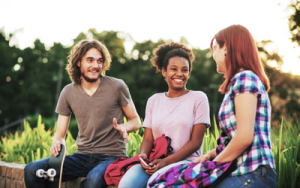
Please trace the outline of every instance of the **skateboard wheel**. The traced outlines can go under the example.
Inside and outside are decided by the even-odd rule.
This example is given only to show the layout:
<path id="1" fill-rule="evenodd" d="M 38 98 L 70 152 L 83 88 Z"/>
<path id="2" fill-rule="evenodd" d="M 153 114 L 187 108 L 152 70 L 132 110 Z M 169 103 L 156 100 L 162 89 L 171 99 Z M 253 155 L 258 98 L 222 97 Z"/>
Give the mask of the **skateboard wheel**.
<path id="1" fill-rule="evenodd" d="M 36 171 L 36 176 L 42 178 L 43 177 L 43 173 L 46 172 L 42 169 L 40 169 Z"/>
<path id="2" fill-rule="evenodd" d="M 55 169 L 51 168 L 49 170 L 48 168 L 47 175 L 49 177 L 53 177 L 51 178 L 55 177 L 56 173 Z"/>

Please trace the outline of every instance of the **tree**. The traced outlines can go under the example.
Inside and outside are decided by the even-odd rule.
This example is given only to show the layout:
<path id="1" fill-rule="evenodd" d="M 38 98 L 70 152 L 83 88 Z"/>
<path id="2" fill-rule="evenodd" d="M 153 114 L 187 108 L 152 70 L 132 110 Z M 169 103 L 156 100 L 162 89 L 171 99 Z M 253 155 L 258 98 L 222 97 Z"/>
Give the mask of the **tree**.
<path id="1" fill-rule="evenodd" d="M 9 42 L 12 38 L 14 34 L 11 34 L 7 37 L 4 32 L 0 29 L 0 62 L 1 66 L 0 73 L 0 94 L 1 92 L 0 99 L 0 125 L 8 123 L 12 121 L 17 120 L 16 118 L 20 118 L 19 111 L 18 107 L 14 103 L 16 97 L 20 92 L 20 84 L 22 84 L 18 77 L 18 71 L 21 67 L 18 62 L 22 61 L 19 58 L 22 51 L 15 46 L 9 46 Z M 12 113 L 11 109 L 15 110 L 16 113 Z"/>
<path id="2" fill-rule="evenodd" d="M 300 88 L 300 76 L 289 74 L 291 73 L 284 73 L 280 70 L 283 63 L 282 57 L 278 55 L 278 50 L 276 46 L 272 41 L 268 40 L 269 41 L 263 41 L 257 42 L 258 49 L 260 56 L 265 68 L 267 75 L 270 80 L 271 90 L 270 88 L 269 96 L 271 100 L 272 110 L 272 120 L 273 125 L 277 124 L 276 120 L 280 120 L 287 115 L 289 115 L 295 118 L 299 115 L 300 111 L 300 105 L 299 101 L 300 97 L 296 88 Z"/>
<path id="3" fill-rule="evenodd" d="M 292 42 L 296 42 L 300 47 L 300 2 L 299 0 L 295 0 L 297 1 L 293 4 L 289 5 L 290 8 L 293 12 L 293 14 L 291 14 L 288 20 L 289 20 L 289 28 L 292 35 L 292 39 L 291 37 Z"/>
<path id="4" fill-rule="evenodd" d="M 21 50 L 16 46 L 9 46 L 13 33 L 7 36 L 2 32 L 0 32 L 0 61 L 1 65 L 0 74 L 0 126 L 12 122 L 29 115 L 41 114 L 45 119 L 57 116 L 54 111 L 57 103 L 57 98 L 63 87 L 71 82 L 68 74 L 65 69 L 67 62 L 67 56 L 72 46 L 66 47 L 59 43 L 54 43 L 50 49 L 46 49 L 44 44 L 38 38 L 34 43 L 34 47 Z M 112 56 L 112 64 L 110 69 L 105 73 L 109 76 L 123 79 L 128 86 L 137 110 L 141 118 L 145 118 L 145 109 L 148 98 L 155 93 L 167 91 L 168 87 L 161 73 L 156 73 L 156 69 L 151 65 L 150 60 L 153 56 L 153 51 L 157 46 L 171 41 L 160 40 L 156 42 L 149 40 L 140 43 L 135 42 L 132 51 L 128 53 L 125 52 L 123 33 L 115 31 L 103 31 L 99 33 L 94 29 L 91 29 L 86 33 L 81 32 L 74 40 L 74 45 L 82 39 L 93 38 L 102 41 L 107 47 Z M 291 75 L 287 73 L 283 73 L 279 70 L 282 63 L 282 59 L 278 54 L 272 41 L 262 41 L 257 43 L 258 49 L 268 75 L 271 81 L 271 90 L 269 94 L 271 98 L 273 113 L 272 117 L 281 117 L 287 113 L 299 114 L 300 107 L 299 102 L 300 99 L 296 92 L 296 88 L 300 88 L 300 80 L 299 76 Z M 223 97 L 217 90 L 222 82 L 223 75 L 217 73 L 216 68 L 216 64 L 213 59 L 211 49 L 204 49 L 192 48 L 196 58 L 193 64 L 192 72 L 189 80 L 187 84 L 187 89 L 203 91 L 208 96 L 210 107 L 211 120 L 214 114 L 216 117 Z M 70 125 L 73 136 L 76 136 L 77 130 L 76 122 L 73 118 Z M 180 41 L 190 46 L 186 39 L 183 36 Z M 271 61 L 276 62 L 277 66 L 275 68 L 269 65 Z M 47 126 L 53 126 L 53 122 Z"/>
<path id="5" fill-rule="evenodd" d="M 1 63 L 0 76 L 0 112 L 0 125 L 3 125 L 34 114 L 42 114 L 46 117 L 53 115 L 56 104 L 56 96 L 55 96 L 57 88 L 59 67 L 60 67 L 59 62 L 66 63 L 68 50 L 59 43 L 55 43 L 49 50 L 46 49 L 44 44 L 38 39 L 34 42 L 34 47 L 22 50 L 15 46 L 10 46 L 10 41 L 14 35 L 12 33 L 7 38 L 4 33 L 0 31 L 0 59 Z M 68 75 L 64 75 L 62 80 L 63 84 L 69 83 Z M 61 88 L 59 88 L 60 93 Z"/>

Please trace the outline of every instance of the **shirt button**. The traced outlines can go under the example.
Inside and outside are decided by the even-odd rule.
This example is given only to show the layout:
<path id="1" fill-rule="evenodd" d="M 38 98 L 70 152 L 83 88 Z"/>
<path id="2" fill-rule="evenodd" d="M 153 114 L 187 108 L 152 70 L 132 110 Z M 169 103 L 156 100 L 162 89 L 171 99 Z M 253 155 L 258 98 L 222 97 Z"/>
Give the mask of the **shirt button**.
<path id="1" fill-rule="evenodd" d="M 247 185 L 247 182 L 244 184 Z"/>
<path id="2" fill-rule="evenodd" d="M 249 180 L 248 178 L 248 182 L 251 182 L 250 178 Z"/>

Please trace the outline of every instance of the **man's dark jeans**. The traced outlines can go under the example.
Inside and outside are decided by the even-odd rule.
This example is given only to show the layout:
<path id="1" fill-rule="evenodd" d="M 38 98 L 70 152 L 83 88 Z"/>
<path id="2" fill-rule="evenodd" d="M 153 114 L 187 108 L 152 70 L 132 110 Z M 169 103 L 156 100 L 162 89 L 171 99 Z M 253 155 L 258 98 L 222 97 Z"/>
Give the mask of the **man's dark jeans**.
<path id="1" fill-rule="evenodd" d="M 75 179 L 79 177 L 85 177 L 87 178 L 80 183 L 80 188 L 102 188 L 106 186 L 106 181 L 105 183 L 104 177 L 105 171 L 108 165 L 120 157 L 97 154 L 75 154 L 66 156 L 63 167 L 62 182 L 63 182 Z M 40 178 L 36 176 L 36 170 L 41 169 L 47 170 L 47 165 L 49 158 L 45 158 L 47 159 L 43 159 L 36 161 L 32 162 L 25 166 L 24 173 L 25 184 L 27 188 L 41 188 L 45 187 L 46 180 L 44 178 Z"/>

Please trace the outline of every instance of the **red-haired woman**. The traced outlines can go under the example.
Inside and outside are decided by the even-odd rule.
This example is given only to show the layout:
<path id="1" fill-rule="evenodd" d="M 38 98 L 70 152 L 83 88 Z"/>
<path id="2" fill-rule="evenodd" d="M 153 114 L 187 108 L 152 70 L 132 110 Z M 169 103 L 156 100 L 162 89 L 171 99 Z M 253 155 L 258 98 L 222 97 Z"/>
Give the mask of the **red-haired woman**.
<path id="1" fill-rule="evenodd" d="M 231 173 L 231 175 L 223 180 L 216 186 L 217 188 L 230 187 L 276 187 L 277 181 L 277 176 L 274 170 L 275 167 L 270 136 L 271 106 L 268 95 L 270 85 L 257 51 L 257 47 L 253 38 L 249 31 L 244 27 L 240 25 L 232 25 L 218 32 L 211 41 L 211 49 L 213 52 L 213 58 L 216 62 L 217 66 L 217 72 L 224 74 L 225 80 L 218 90 L 225 95 L 219 111 L 218 118 L 220 127 L 227 135 L 231 140 L 224 150 L 218 155 L 212 150 L 196 159 L 195 162 L 201 162 L 211 160 L 219 162 L 230 162 L 237 158 L 237 169 Z"/>

